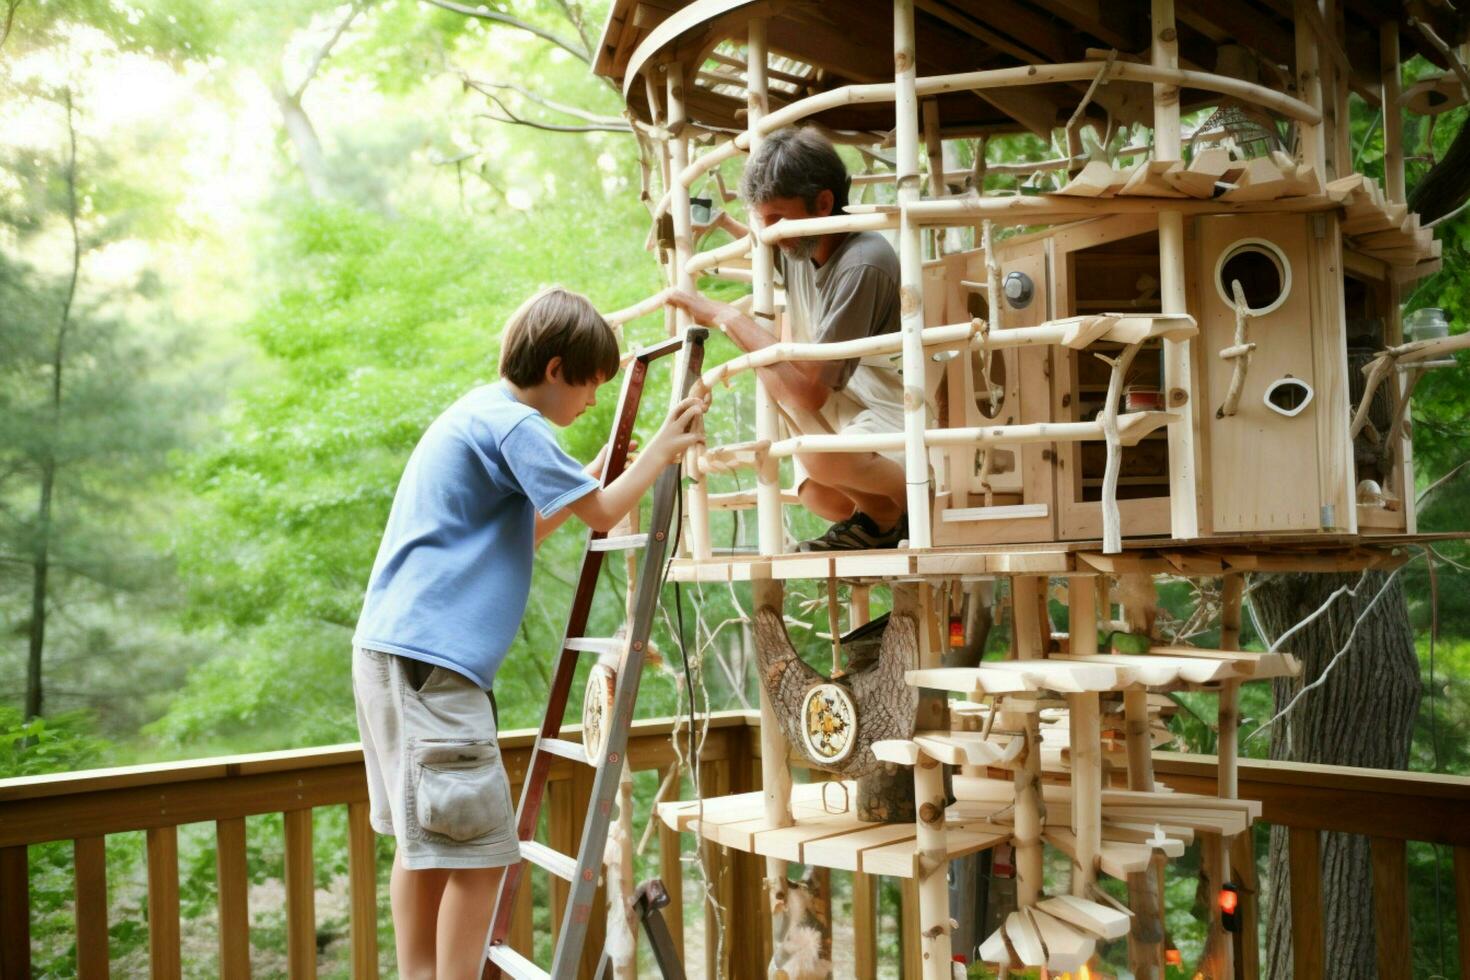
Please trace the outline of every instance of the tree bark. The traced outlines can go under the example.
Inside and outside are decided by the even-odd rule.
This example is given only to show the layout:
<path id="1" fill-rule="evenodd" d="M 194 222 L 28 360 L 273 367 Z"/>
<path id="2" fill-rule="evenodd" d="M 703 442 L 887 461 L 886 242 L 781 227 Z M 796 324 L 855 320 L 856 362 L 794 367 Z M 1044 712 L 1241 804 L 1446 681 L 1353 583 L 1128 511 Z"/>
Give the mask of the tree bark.
<path id="1" fill-rule="evenodd" d="M 1396 579 L 1358 628 L 1357 634 L 1322 686 L 1307 693 L 1271 732 L 1271 758 L 1290 761 L 1396 769 L 1407 766 L 1413 725 L 1421 693 L 1419 667 L 1402 584 Z M 1321 852 L 1323 930 L 1329 976 L 1377 976 L 1368 839 L 1357 835 L 1324 834 Z M 1300 689 L 1321 675 L 1386 582 L 1383 573 L 1368 573 L 1355 596 L 1341 595 L 1327 612 L 1283 644 L 1302 661 L 1302 677 L 1275 681 L 1275 711 L 1280 712 Z M 1294 574 L 1265 577 L 1253 592 L 1252 603 L 1268 636 L 1277 637 L 1319 608 L 1336 588 L 1357 582 L 1355 575 Z M 1286 827 L 1271 827 L 1268 866 L 1270 870 L 1266 976 L 1274 980 L 1292 977 L 1291 909 Z"/>
<path id="2" fill-rule="evenodd" d="M 296 154 L 296 161 L 313 198 L 324 199 L 330 195 L 331 183 L 325 157 L 317 132 L 302 105 L 300 94 L 287 92 L 283 86 L 276 85 L 272 91 L 280 112 L 286 135 Z"/>
<path id="3" fill-rule="evenodd" d="M 43 666 L 48 610 L 47 604 L 52 536 L 52 515 L 57 465 L 56 450 L 60 437 L 66 343 L 80 272 L 82 253 L 78 219 L 77 166 L 77 144 L 74 107 L 71 90 L 68 86 L 62 91 L 68 137 L 67 159 L 63 171 L 67 194 L 67 217 L 71 241 L 71 266 L 67 286 L 63 296 L 53 351 L 50 400 L 52 439 L 45 445 L 40 463 L 41 475 L 37 507 L 36 540 L 32 561 L 32 590 L 31 615 L 28 632 L 27 680 L 24 712 L 28 719 L 41 716 L 44 706 Z"/>

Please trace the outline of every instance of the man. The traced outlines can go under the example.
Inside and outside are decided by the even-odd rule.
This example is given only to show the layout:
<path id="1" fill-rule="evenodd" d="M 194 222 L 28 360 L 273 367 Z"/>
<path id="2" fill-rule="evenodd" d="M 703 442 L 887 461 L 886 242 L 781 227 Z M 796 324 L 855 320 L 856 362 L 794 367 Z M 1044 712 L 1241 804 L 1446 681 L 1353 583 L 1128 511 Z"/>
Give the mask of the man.
<path id="1" fill-rule="evenodd" d="M 825 343 L 848 341 L 900 330 L 899 263 L 893 248 L 876 232 L 858 232 L 781 240 L 777 264 L 785 285 L 788 315 L 794 341 Z M 800 544 L 802 551 L 857 550 L 895 547 L 907 535 L 906 488 L 902 452 L 799 453 L 795 459 L 798 496 L 807 509 L 835 523 L 822 537 Z M 894 359 L 885 357 L 839 361 L 784 363 L 758 369 L 763 383 L 787 413 L 788 422 L 801 431 L 800 414 L 819 415 L 830 431 L 845 434 L 903 431 L 903 379 Z M 841 214 L 847 202 L 849 179 L 844 164 L 831 144 L 812 129 L 786 129 L 768 136 L 742 177 L 742 194 L 759 228 L 781 221 Z M 687 310 L 695 321 L 719 328 L 746 353 L 774 344 L 779 340 L 736 307 L 676 290 L 668 301 Z M 739 238 L 750 230 L 723 213 L 716 223 Z"/>

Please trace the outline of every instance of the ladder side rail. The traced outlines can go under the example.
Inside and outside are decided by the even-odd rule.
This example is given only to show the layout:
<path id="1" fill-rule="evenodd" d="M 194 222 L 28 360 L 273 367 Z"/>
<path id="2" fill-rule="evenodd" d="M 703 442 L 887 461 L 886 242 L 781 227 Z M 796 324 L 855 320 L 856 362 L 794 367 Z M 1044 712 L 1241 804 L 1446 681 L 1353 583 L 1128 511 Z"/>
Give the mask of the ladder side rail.
<path id="1" fill-rule="evenodd" d="M 643 659 L 659 601 L 674 512 L 680 491 L 680 463 L 669 463 L 657 480 L 649 526 L 649 537 L 634 596 L 633 615 L 628 634 L 629 642 L 621 655 L 614 704 L 592 790 L 589 810 L 579 848 L 577 874 L 571 883 L 550 974 L 552 978 L 574 978 L 595 902 L 598 875 L 634 713 Z M 708 331 L 702 328 L 688 329 L 684 376 L 681 381 L 681 399 L 699 379 Z"/>

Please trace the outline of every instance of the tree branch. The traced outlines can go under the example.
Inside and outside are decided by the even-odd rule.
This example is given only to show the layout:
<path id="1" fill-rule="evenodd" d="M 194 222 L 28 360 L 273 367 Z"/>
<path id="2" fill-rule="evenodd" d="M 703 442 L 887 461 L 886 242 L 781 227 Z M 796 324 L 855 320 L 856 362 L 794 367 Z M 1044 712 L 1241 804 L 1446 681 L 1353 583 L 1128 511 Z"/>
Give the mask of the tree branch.
<path id="1" fill-rule="evenodd" d="M 505 116 L 497 116 L 492 113 L 477 113 L 478 116 L 499 122 L 526 126 L 537 129 L 553 132 L 573 133 L 592 132 L 629 132 L 626 125 L 617 127 L 593 124 L 585 125 L 566 125 L 540 122 L 516 116 L 499 98 L 493 95 L 486 96 L 504 112 Z"/>
<path id="2" fill-rule="evenodd" d="M 573 43 L 549 30 L 537 26 L 514 16 L 489 9 L 479 9 L 462 5 L 448 0 L 423 0 L 433 5 L 462 15 L 506 25 L 535 35 L 561 48 L 576 57 L 585 64 L 591 64 L 590 54 L 586 51 L 578 49 Z"/>
<path id="3" fill-rule="evenodd" d="M 22 0 L 7 0 L 5 20 L 2 28 L 0 28 L 0 47 L 2 47 L 8 38 L 12 28 L 17 8 L 21 5 Z"/>
<path id="4" fill-rule="evenodd" d="M 576 107 L 550 100 L 538 95 L 518 84 L 512 83 L 480 81 L 461 73 L 465 87 L 473 89 L 488 97 L 495 97 L 486 89 L 509 90 L 514 91 L 529 101 L 549 110 L 571 116 L 585 122 L 618 129 L 620 131 L 631 131 L 631 127 L 621 118 L 601 115 Z"/>
<path id="5" fill-rule="evenodd" d="M 344 19 L 340 22 L 330 37 L 314 54 L 301 81 L 290 94 L 293 101 L 299 101 L 307 87 L 314 78 L 322 64 L 357 16 L 362 11 L 364 3 L 355 1 Z"/>

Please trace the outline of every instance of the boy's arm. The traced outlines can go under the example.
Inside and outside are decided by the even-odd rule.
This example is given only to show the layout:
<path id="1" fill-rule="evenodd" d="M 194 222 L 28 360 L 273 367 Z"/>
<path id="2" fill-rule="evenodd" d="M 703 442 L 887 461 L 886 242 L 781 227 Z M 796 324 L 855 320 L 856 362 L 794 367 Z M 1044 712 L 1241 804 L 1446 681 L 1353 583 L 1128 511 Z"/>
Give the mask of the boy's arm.
<path id="1" fill-rule="evenodd" d="M 609 532 L 634 508 L 665 466 L 677 460 L 689 449 L 704 440 L 702 431 L 686 431 L 705 410 L 705 399 L 690 397 L 676 405 L 657 434 L 642 453 L 609 485 L 593 490 L 568 504 L 565 509 L 599 532 Z"/>
<path id="2" fill-rule="evenodd" d="M 555 531 L 571 517 L 573 513 L 570 507 L 564 507 L 550 518 L 544 517 L 538 512 L 535 519 L 534 546 L 538 548 L 545 538 Z M 600 479 L 602 475 L 607 456 L 607 448 L 605 444 L 595 459 L 584 468 L 588 475 Z M 635 442 L 630 447 L 630 451 L 637 446 Z"/>
<path id="3" fill-rule="evenodd" d="M 721 329 L 740 349 L 749 354 L 778 342 L 751 318 L 733 306 L 715 301 L 701 295 L 672 289 L 666 298 L 669 304 L 686 310 L 696 322 Z M 815 362 L 784 362 L 757 369 L 763 381 L 779 402 L 785 402 L 808 411 L 819 411 L 833 392 L 821 379 L 827 363 Z"/>

